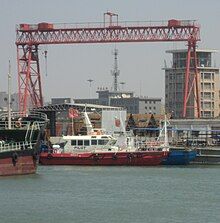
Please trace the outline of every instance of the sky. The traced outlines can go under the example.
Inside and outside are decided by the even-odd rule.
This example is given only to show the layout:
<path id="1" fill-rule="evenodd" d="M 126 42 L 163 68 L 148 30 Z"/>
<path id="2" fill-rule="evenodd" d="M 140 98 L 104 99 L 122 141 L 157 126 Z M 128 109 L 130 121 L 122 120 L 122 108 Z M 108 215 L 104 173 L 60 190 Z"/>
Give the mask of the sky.
<path id="1" fill-rule="evenodd" d="M 164 59 L 169 67 L 171 63 L 171 55 L 164 52 L 167 50 L 186 48 L 186 43 L 147 43 L 126 43 L 82 44 L 54 45 L 40 46 L 40 61 L 42 80 L 43 94 L 45 101 L 49 101 L 53 97 L 61 97 L 82 98 L 97 97 L 96 91 L 98 87 L 108 87 L 110 90 L 113 86 L 113 78 L 110 71 L 113 69 L 114 61 L 113 52 L 115 47 L 119 50 L 118 64 L 120 72 L 119 82 L 127 82 L 124 86 L 124 90 L 134 91 L 137 96 L 159 97 L 164 98 L 164 70 Z M 0 0 L 0 26 L 1 30 L 0 53 L 0 91 L 7 91 L 8 60 L 11 60 L 12 85 L 13 93 L 18 91 L 16 51 L 15 40 L 15 28 L 16 24 L 26 23 L 37 24 L 42 22 L 57 23 L 98 22 L 103 22 L 103 13 L 109 11 L 119 14 L 119 21 L 139 21 L 179 19 L 182 20 L 197 20 L 201 27 L 201 40 L 197 46 L 201 49 L 220 49 L 220 27 L 219 23 L 220 15 L 220 1 L 218 0 L 150 0 L 109 0 L 107 1 L 97 0 Z M 214 60 L 217 66 L 220 67 L 220 52 L 214 55 Z M 47 62 L 47 75 L 46 70 L 45 59 L 43 53 L 46 49 L 48 51 Z M 94 79 L 90 89 L 88 79 Z"/>

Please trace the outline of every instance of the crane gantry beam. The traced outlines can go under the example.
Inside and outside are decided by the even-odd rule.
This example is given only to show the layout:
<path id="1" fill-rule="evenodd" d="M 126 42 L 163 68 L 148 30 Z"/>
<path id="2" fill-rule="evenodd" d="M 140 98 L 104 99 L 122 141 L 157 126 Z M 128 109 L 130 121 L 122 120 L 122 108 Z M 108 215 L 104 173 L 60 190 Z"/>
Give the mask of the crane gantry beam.
<path id="1" fill-rule="evenodd" d="M 63 44 L 96 43 L 125 42 L 158 42 L 181 41 L 187 41 L 192 38 L 198 42 L 200 38 L 199 26 L 189 25 L 187 26 L 172 27 L 164 26 L 148 26 L 144 27 L 144 26 L 125 27 L 117 26 L 98 28 L 76 28 L 68 29 L 64 28 L 56 29 L 44 29 L 46 30 L 33 29 L 26 31 L 19 29 L 17 31 L 17 36 L 16 45 L 28 45 L 51 44 Z"/>
<path id="2" fill-rule="evenodd" d="M 127 22 L 119 23 L 117 18 L 117 22 L 113 21 L 112 16 L 117 16 L 117 14 L 109 13 L 104 14 L 110 16 L 110 23 L 103 22 L 105 23 L 87 24 L 77 24 L 73 25 L 69 24 L 52 24 L 48 23 L 30 24 L 21 24 L 17 26 L 16 33 L 17 56 L 19 87 L 19 104 L 21 112 L 25 112 L 27 109 L 28 98 L 31 98 L 32 103 L 35 107 L 43 105 L 43 101 L 41 85 L 41 79 L 38 52 L 38 46 L 42 44 L 71 44 L 94 43 L 130 42 L 160 42 L 183 41 L 188 42 L 188 50 L 189 60 L 196 57 L 190 57 L 191 51 L 195 52 L 197 41 L 200 41 L 200 27 L 195 21 L 185 20 L 170 20 L 165 23 L 149 23 L 139 22 L 135 24 Z M 187 86 L 185 84 L 184 97 L 184 107 L 183 116 L 187 115 L 188 102 L 191 95 L 194 95 L 195 101 L 196 99 L 197 116 L 200 117 L 200 106 L 198 98 L 199 96 L 198 92 L 197 61 L 194 64 L 194 69 L 195 73 L 193 76 L 194 81 L 189 81 L 190 75 L 190 62 L 188 61 L 185 75 Z"/>

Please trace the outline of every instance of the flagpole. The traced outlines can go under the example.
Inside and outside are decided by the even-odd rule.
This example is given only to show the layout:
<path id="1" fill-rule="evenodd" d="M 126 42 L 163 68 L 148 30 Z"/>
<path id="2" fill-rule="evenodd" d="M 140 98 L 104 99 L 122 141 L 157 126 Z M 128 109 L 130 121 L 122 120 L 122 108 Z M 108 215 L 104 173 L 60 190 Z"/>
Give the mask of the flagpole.
<path id="1" fill-rule="evenodd" d="M 9 66 L 8 81 L 8 129 L 11 129 L 11 64 L 9 59 Z"/>
<path id="2" fill-rule="evenodd" d="M 73 119 L 73 115 L 72 117 L 72 136 L 74 132 L 74 130 Z"/>

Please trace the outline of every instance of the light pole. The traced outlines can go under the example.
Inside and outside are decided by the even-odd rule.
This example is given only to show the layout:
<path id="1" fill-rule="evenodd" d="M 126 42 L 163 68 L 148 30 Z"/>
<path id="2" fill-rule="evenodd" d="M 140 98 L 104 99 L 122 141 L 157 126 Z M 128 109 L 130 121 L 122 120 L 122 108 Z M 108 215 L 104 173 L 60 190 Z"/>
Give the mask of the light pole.
<path id="1" fill-rule="evenodd" d="M 121 87 L 122 85 L 121 90 L 125 90 L 124 89 L 125 82 L 120 82 L 121 85 Z"/>
<path id="2" fill-rule="evenodd" d="M 92 82 L 95 80 L 91 79 L 86 80 L 89 82 L 89 97 L 91 100 L 91 90 Z"/>
<path id="3" fill-rule="evenodd" d="M 11 73 L 11 64 L 9 59 L 9 66 L 8 81 L 8 97 L 4 98 L 4 101 L 7 102 L 8 119 L 8 129 L 11 129 L 11 110 L 12 102 L 15 100 L 11 98 L 11 76 L 12 78 Z"/>

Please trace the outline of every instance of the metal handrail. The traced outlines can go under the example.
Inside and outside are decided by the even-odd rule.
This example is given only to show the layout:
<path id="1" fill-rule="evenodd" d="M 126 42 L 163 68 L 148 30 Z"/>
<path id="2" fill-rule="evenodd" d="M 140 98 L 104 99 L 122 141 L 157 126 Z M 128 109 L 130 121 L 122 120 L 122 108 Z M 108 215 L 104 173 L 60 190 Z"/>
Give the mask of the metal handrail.
<path id="1" fill-rule="evenodd" d="M 46 124 L 44 123 L 48 121 L 46 114 L 39 112 L 32 111 L 26 114 L 18 112 L 12 112 L 11 115 L 11 129 L 19 129 L 17 128 L 26 129 L 30 129 L 28 128 L 35 126 L 36 128 L 34 129 L 40 129 Z M 8 113 L 3 113 L 1 114 L 0 115 L 0 129 L 8 129 Z M 24 117 L 29 117 L 34 121 L 28 120 L 22 120 L 26 118 Z"/>
<path id="2" fill-rule="evenodd" d="M 36 141 L 28 142 L 23 141 L 21 142 L 11 142 L 7 143 L 7 142 L 5 143 L 4 141 L 0 141 L 0 152 L 12 151 L 17 150 L 15 151 L 29 149 L 33 149 L 33 147 L 36 143 Z"/>
<path id="3" fill-rule="evenodd" d="M 34 129 L 39 129 L 45 125 L 45 121 L 34 121 L 31 125 L 31 121 L 12 121 L 11 124 L 11 129 L 27 129 L 31 126 L 35 126 L 36 128 Z M 7 120 L 5 121 L 0 121 L 0 129 L 7 129 L 8 127 L 8 122 Z M 37 126 L 36 124 L 37 122 Z"/>
<path id="4" fill-rule="evenodd" d="M 11 115 L 12 120 L 14 118 L 22 117 L 26 117 L 31 116 L 33 118 L 42 119 L 40 120 L 46 121 L 47 119 L 47 115 L 43 113 L 39 112 L 32 111 L 28 113 L 16 112 L 12 112 Z M 3 112 L 5 113 L 0 114 L 0 118 L 3 119 L 5 118 L 6 120 L 8 117 L 8 113 L 6 112 L 7 113 Z"/>

